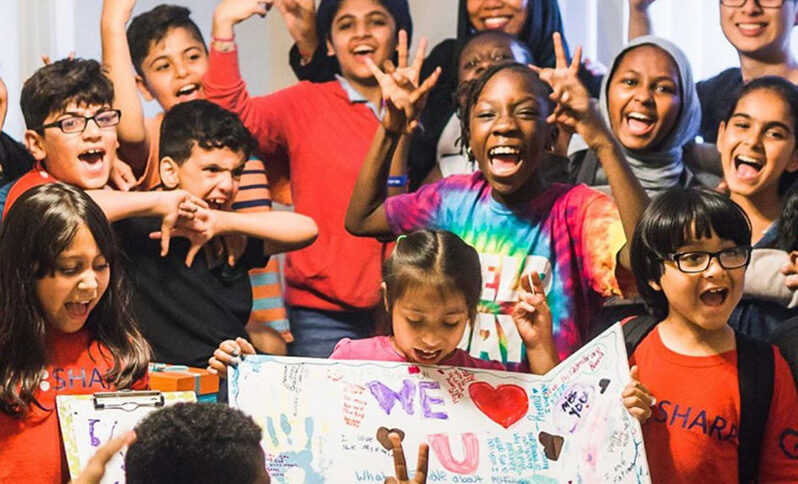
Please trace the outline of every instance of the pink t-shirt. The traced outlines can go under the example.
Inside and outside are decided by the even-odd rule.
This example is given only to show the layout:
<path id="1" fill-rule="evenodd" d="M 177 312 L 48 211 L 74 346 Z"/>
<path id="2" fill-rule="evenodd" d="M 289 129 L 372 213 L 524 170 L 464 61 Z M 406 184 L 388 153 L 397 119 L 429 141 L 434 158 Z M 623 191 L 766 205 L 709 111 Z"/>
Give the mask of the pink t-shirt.
<path id="1" fill-rule="evenodd" d="M 354 340 L 345 337 L 337 343 L 329 359 L 352 360 L 365 360 L 407 362 L 406 358 L 397 352 L 386 335 L 369 338 Z M 453 366 L 506 371 L 506 367 L 501 362 L 473 358 L 466 352 L 457 348 L 451 356 L 441 361 L 438 365 L 447 366 Z"/>

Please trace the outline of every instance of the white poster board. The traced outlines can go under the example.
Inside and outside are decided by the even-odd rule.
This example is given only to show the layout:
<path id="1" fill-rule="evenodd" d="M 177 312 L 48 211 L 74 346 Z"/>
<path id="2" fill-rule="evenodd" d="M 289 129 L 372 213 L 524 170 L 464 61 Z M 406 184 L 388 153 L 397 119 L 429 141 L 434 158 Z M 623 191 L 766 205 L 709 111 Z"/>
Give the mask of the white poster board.
<path id="1" fill-rule="evenodd" d="M 409 469 L 415 469 L 418 444 L 425 441 L 430 445 L 428 483 L 630 483 L 650 483 L 640 425 L 624 408 L 620 397 L 629 372 L 621 328 L 617 324 L 543 376 L 463 368 L 422 366 L 404 363 L 352 361 L 260 356 L 247 357 L 230 375 L 229 389 L 230 405 L 250 414 L 263 429 L 263 446 L 273 483 L 350 483 L 380 482 L 394 473 L 387 437 L 389 430 L 400 429 Z"/>

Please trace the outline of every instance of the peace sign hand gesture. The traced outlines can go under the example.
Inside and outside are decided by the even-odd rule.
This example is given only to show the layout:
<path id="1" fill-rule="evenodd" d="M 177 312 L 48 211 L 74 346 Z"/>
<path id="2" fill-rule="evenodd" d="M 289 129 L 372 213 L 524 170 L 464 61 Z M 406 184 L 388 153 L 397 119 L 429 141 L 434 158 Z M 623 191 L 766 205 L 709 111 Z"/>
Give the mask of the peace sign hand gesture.
<path id="1" fill-rule="evenodd" d="M 410 133 L 418 124 L 418 116 L 425 106 L 427 95 L 438 79 L 441 71 L 439 67 L 419 86 L 420 72 L 427 44 L 427 39 L 422 37 L 419 43 L 419 47 L 412 64 L 408 65 L 408 45 L 406 32 L 402 30 L 399 34 L 398 55 L 398 66 L 394 66 L 390 60 L 386 61 L 384 65 L 385 71 L 381 70 L 370 58 L 366 58 L 366 63 L 380 85 L 385 111 L 382 121 L 383 128 L 390 133 Z"/>

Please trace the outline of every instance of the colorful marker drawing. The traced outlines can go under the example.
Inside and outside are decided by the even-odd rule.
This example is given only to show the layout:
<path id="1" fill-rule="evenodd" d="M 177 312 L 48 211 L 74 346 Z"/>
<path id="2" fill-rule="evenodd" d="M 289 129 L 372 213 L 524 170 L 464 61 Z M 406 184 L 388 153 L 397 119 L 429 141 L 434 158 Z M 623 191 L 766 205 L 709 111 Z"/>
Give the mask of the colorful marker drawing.
<path id="1" fill-rule="evenodd" d="M 394 471 L 386 434 L 391 430 L 399 430 L 410 470 L 415 468 L 416 449 L 421 441 L 430 444 L 430 466 L 427 482 L 444 483 L 480 482 L 485 483 L 595 482 L 646 483 L 650 481 L 640 426 L 621 404 L 621 392 L 630 374 L 620 325 L 615 325 L 544 376 L 452 367 L 436 367 L 390 362 L 343 361 L 299 358 L 258 356 L 246 357 L 230 375 L 229 388 L 230 404 L 253 416 L 265 431 L 262 444 L 273 483 L 338 483 L 381 482 Z"/>

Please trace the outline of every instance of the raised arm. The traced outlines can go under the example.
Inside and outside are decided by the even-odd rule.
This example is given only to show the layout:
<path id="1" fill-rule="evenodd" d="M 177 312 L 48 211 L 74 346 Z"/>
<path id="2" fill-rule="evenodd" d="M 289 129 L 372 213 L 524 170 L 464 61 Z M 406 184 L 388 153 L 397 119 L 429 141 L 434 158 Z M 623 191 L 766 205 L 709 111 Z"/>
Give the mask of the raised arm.
<path id="1" fill-rule="evenodd" d="M 638 37 L 652 34 L 652 28 L 651 19 L 648 10 L 649 6 L 656 0 L 629 0 L 629 14 L 628 37 L 628 42 Z"/>
<path id="2" fill-rule="evenodd" d="M 103 67 L 114 88 L 114 108 L 121 110 L 122 114 L 118 128 L 119 151 L 122 159 L 130 165 L 134 172 L 139 176 L 144 172 L 149 155 L 149 140 L 145 127 L 143 111 L 136 84 L 136 78 L 127 41 L 125 27 L 130 18 L 136 0 L 104 0 L 101 18 L 101 38 Z"/>
<path id="3" fill-rule="evenodd" d="M 399 67 L 395 69 L 391 62 L 386 62 L 385 72 L 367 59 L 368 65 L 380 84 L 385 110 L 382 120 L 361 168 L 346 215 L 345 224 L 347 230 L 354 235 L 379 237 L 391 235 L 384 208 L 384 203 L 388 195 L 388 177 L 391 170 L 391 162 L 403 157 L 408 137 L 418 123 L 418 117 L 424 106 L 428 92 L 436 84 L 441 69 L 437 69 L 419 86 L 419 77 L 426 46 L 426 39 L 422 38 L 417 53 L 411 65 L 407 63 L 407 35 L 402 31 L 399 35 Z M 393 170 L 398 170 L 395 162 Z"/>
<path id="4" fill-rule="evenodd" d="M 300 56 L 300 62 L 303 66 L 311 62 L 318 48 L 323 45 L 317 35 L 316 22 L 316 13 L 314 0 L 275 0 L 274 3 L 281 15 L 292 38 L 295 42 L 296 48 Z"/>
<path id="5" fill-rule="evenodd" d="M 626 161 L 620 146 L 596 108 L 595 103 L 577 77 L 578 67 L 581 60 L 581 47 L 577 47 L 572 63 L 568 65 L 561 42 L 559 34 L 555 33 L 554 38 L 557 57 L 557 68 L 537 69 L 541 78 L 551 86 L 553 91 L 550 97 L 557 104 L 547 121 L 572 129 L 580 134 L 590 149 L 595 151 L 607 176 L 612 193 L 617 205 L 626 240 L 631 240 L 637 222 L 648 203 L 648 197 Z M 621 251 L 619 259 L 623 268 L 630 269 L 629 244 L 626 244 Z"/>

